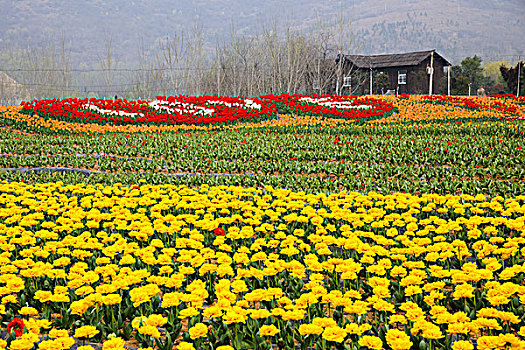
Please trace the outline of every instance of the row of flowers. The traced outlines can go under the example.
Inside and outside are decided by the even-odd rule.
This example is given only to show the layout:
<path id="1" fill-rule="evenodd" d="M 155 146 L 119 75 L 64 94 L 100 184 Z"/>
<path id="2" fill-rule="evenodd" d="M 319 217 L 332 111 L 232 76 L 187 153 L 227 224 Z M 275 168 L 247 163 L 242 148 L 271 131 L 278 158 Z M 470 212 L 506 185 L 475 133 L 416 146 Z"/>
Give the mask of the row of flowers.
<path id="1" fill-rule="evenodd" d="M 317 96 L 282 94 L 278 96 L 268 95 L 253 99 L 247 99 L 240 97 L 206 96 L 159 96 L 154 100 L 150 101 L 106 100 L 93 98 L 89 99 L 70 98 L 62 100 L 57 99 L 35 100 L 21 103 L 21 113 L 36 114 L 42 117 L 65 121 L 77 121 L 88 123 L 111 124 L 115 125 L 136 124 L 185 124 L 196 125 L 219 124 L 228 124 L 240 122 L 257 122 L 261 120 L 275 117 L 277 111 L 276 106 L 283 113 L 292 113 L 298 115 L 320 116 L 346 120 L 362 121 L 376 119 L 393 113 L 395 109 L 392 104 L 381 99 L 372 97 L 359 98 L 355 96 L 333 96 L 329 95 Z"/>
<path id="2" fill-rule="evenodd" d="M 525 119 L 525 106 L 523 97 L 516 97 L 510 94 L 511 98 L 507 95 L 497 95 L 480 98 L 471 98 L 452 96 L 437 95 L 433 96 L 426 96 L 422 97 L 422 101 L 428 101 L 432 103 L 438 103 L 448 105 L 459 106 L 468 109 L 477 111 L 482 110 L 494 110 L 503 113 L 505 119 Z"/>
<path id="3" fill-rule="evenodd" d="M 38 126 L 34 128 L 38 134 L 13 136 L 12 130 L 0 129 L 0 168 L 64 168 L 109 173 L 108 177 L 89 177 L 79 174 L 76 181 L 101 181 L 108 184 L 126 174 L 126 183 L 133 183 L 135 174 L 140 173 L 158 183 L 203 184 L 241 184 L 261 187 L 266 184 L 310 191 L 341 190 L 355 190 L 360 191 L 379 190 L 385 193 L 392 191 L 447 193 L 483 193 L 493 195 L 517 195 L 525 192 L 524 126 L 518 122 L 501 120 L 492 122 L 452 122 L 440 124 L 376 124 L 361 126 L 352 124 L 336 125 L 325 124 L 301 125 L 246 129 L 239 128 L 217 129 L 179 129 L 175 132 L 155 132 L 75 134 L 41 133 Z M 38 181 L 33 175 L 13 171 L 0 173 L 0 179 Z M 413 110 L 420 111 L 418 104 L 414 104 Z"/>
<path id="4" fill-rule="evenodd" d="M 143 179 L 131 186 L 104 186 L 91 179 L 91 185 L 71 183 L 85 180 L 34 184 L 5 181 L 0 186 L 0 314 L 10 336 L 0 347 L 15 349 L 68 349 L 78 342 L 104 343 L 103 349 L 122 349 L 133 342 L 144 349 L 218 349 L 337 348 L 404 349 L 414 348 L 473 349 L 516 348 L 524 347 L 525 197 L 516 189 L 512 198 L 465 195 L 419 195 L 346 192 L 313 194 L 284 190 L 303 180 L 298 175 L 308 169 L 329 171 L 318 183 L 334 184 L 332 174 L 363 172 L 368 179 L 382 172 L 392 178 L 409 172 L 435 179 L 448 171 L 449 162 L 466 172 L 453 176 L 486 176 L 492 166 L 512 172 L 497 175 L 520 177 L 522 127 L 516 122 L 457 122 L 460 109 L 452 108 L 450 124 L 361 126 L 331 118 L 329 123 L 307 124 L 318 119 L 301 118 L 293 127 L 264 125 L 264 129 L 237 129 L 241 123 L 221 131 L 178 128 L 178 133 L 117 133 L 109 128 L 94 137 L 84 123 L 41 124 L 36 118 L 26 130 L 50 135 L 13 135 L 11 131 L 0 131 L 5 165 L 17 158 L 26 164 L 48 158 L 44 164 L 75 159 L 84 165 L 96 158 L 136 171 L 146 164 L 159 161 L 186 168 L 255 165 L 263 169 L 287 169 L 276 179 L 293 179 L 272 188 L 256 180 L 251 189 L 234 186 L 151 186 Z M 323 98 L 301 97 L 301 103 L 354 111 L 370 111 L 358 102 L 331 102 Z M 406 117 L 409 110 L 432 104 L 420 103 L 418 97 L 390 101 Z M 60 125 L 78 125 L 67 136 L 58 134 Z M 470 193 L 491 192 L 483 183 L 482 189 L 470 188 Z M 129 176 L 116 175 L 111 181 L 132 181 Z M 177 108 L 167 99 L 156 107 Z M 193 178 L 205 183 L 214 181 L 202 176 Z M 90 344 L 76 349 L 92 349 Z M 135 125 L 118 130 L 130 131 Z"/>
<path id="5" fill-rule="evenodd" d="M 278 95 L 267 95 L 261 96 L 261 98 L 275 102 L 278 108 L 286 113 L 297 115 L 312 115 L 333 118 L 353 120 L 362 122 L 372 120 L 390 115 L 396 110 L 392 104 L 379 97 L 362 97 L 347 95 L 319 95 L 282 94 Z"/>
<path id="6" fill-rule="evenodd" d="M 177 104 L 174 97 L 167 97 L 152 101 L 130 101 L 124 102 L 99 100 L 95 105 L 88 100 L 79 100 L 78 108 L 83 107 L 82 111 L 67 112 L 71 107 L 60 107 L 60 100 L 55 101 L 56 108 L 43 107 L 46 113 L 31 114 L 31 105 L 41 102 L 35 101 L 26 103 L 29 109 L 24 110 L 26 114 L 20 114 L 21 107 L 0 107 L 0 122 L 5 125 L 13 126 L 22 130 L 53 133 L 69 133 L 162 132 L 184 130 L 206 130 L 222 128 L 236 129 L 247 128 L 285 128 L 291 126 L 308 126 L 319 125 L 328 126 L 352 124 L 356 127 L 397 123 L 430 123 L 482 121 L 493 121 L 509 119 L 521 119 L 525 114 L 525 105 L 514 99 L 490 97 L 480 98 L 465 98 L 431 97 L 438 102 L 434 103 L 424 96 L 389 96 L 381 98 L 340 96 L 315 97 L 300 95 L 283 95 L 279 96 L 267 96 L 259 101 L 255 99 L 245 101 L 244 109 L 256 116 L 244 120 L 241 104 L 236 102 L 218 99 L 211 97 L 203 102 L 189 104 L 183 97 Z M 236 115 L 228 121 L 208 114 L 215 106 L 230 112 L 237 107 Z M 140 122 L 145 118 L 136 114 L 145 109 L 154 115 L 160 113 L 167 122 L 163 122 L 159 117 L 151 117 L 160 123 Z M 185 110 L 191 117 L 175 117 L 165 109 L 173 109 L 175 114 Z M 75 112 L 77 116 L 89 115 L 91 120 L 87 122 L 83 119 L 69 119 Z M 280 114 L 280 118 L 274 118 L 277 109 L 282 113 L 294 113 L 294 115 L 286 115 Z M 272 111 L 264 111 L 267 104 Z M 120 122 L 124 119 L 128 120 L 127 125 Z M 269 112 L 270 119 L 262 115 Z M 198 118 L 200 125 L 194 124 Z M 508 113 L 508 109 L 517 113 Z M 135 122 L 129 121 L 136 117 Z"/>
<path id="7" fill-rule="evenodd" d="M 136 101 L 121 99 L 116 100 L 67 98 L 63 100 L 57 99 L 35 100 L 21 103 L 21 112 L 58 120 L 91 123 L 119 125 L 134 124 L 153 124 L 157 125 L 184 124 L 196 125 L 217 124 L 229 124 L 241 121 L 248 121 L 255 122 L 267 118 L 275 117 L 276 111 L 275 106 L 270 102 L 257 99 L 247 99 L 240 97 L 206 96 L 158 96 L 156 100 L 148 101 L 136 100 Z"/>
<path id="8" fill-rule="evenodd" d="M 135 186 L 66 185 L 60 182 L 40 184 L 8 183 L 0 185 L 0 247 L 3 252 L 0 258 L 0 314 L 15 336 L 0 344 L 11 349 L 68 349 L 75 337 L 105 344 L 103 349 L 122 349 L 126 341 L 134 338 L 143 348 L 178 349 L 222 349 L 329 348 L 353 347 L 405 349 L 416 348 L 472 349 L 476 339 L 478 349 L 523 348 L 525 340 L 525 275 L 525 196 L 510 198 L 466 195 L 458 196 L 358 193 L 311 194 L 271 188 L 152 186 L 141 181 Z"/>

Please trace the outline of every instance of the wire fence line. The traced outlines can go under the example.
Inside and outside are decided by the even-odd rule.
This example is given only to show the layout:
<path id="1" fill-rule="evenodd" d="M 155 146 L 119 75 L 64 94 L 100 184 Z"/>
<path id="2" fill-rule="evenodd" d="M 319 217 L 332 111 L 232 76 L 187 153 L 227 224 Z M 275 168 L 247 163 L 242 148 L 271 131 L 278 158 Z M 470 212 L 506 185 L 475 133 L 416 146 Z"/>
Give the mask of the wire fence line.
<path id="1" fill-rule="evenodd" d="M 191 67 L 181 66 L 177 67 L 125 68 L 92 68 L 88 69 L 74 68 L 65 69 L 55 68 L 5 68 L 0 65 L 0 103 L 5 104 L 15 101 L 37 98 L 66 97 L 112 97 L 116 95 L 125 98 L 153 98 L 159 95 L 196 95 L 257 96 L 268 93 L 294 92 L 311 93 L 324 93 L 331 92 L 335 83 L 335 60 L 326 60 L 322 65 L 322 69 L 312 69 L 303 62 L 299 64 L 300 58 L 298 54 L 293 58 L 291 66 L 285 66 L 291 62 L 283 59 L 284 65 L 278 68 L 268 64 L 262 65 L 255 61 L 245 63 L 241 65 L 226 64 L 221 66 L 201 67 Z"/>
<path id="2" fill-rule="evenodd" d="M 0 85 L 5 86 L 23 85 L 24 86 L 37 86 L 52 87 L 56 87 L 60 89 L 60 87 L 57 87 L 57 84 L 47 83 L 32 83 L 18 82 L 14 83 L 4 82 L 0 82 Z M 71 85 L 67 84 L 69 85 L 63 85 L 63 87 L 66 87 L 72 89 L 78 88 L 79 89 L 87 87 L 97 88 L 98 87 L 105 87 L 108 85 L 93 85 L 89 84 L 81 85 Z M 112 84 L 110 85 L 114 87 L 131 86 L 136 86 L 141 84 L 139 83 L 126 83 L 122 84 Z M 71 91 L 75 91 L 77 90 L 73 90 Z"/>
<path id="3" fill-rule="evenodd" d="M 194 95 L 257 96 L 270 93 L 333 93 L 336 88 L 336 80 L 341 81 L 348 72 L 338 72 L 335 59 L 328 57 L 321 60 L 317 52 L 306 46 L 298 45 L 292 49 L 279 48 L 275 57 L 258 58 L 256 54 L 261 52 L 254 46 L 236 55 L 225 57 L 220 56 L 216 61 L 197 62 L 192 66 L 188 60 L 172 65 L 160 61 L 155 65 L 143 67 L 112 67 L 84 68 L 67 66 L 57 67 L 34 66 L 20 68 L 0 63 L 0 104 L 17 104 L 24 100 L 47 98 L 86 97 L 112 98 L 116 96 L 131 99 L 149 99 L 161 95 Z M 500 57 L 514 57 L 523 59 L 525 55 L 501 54 Z M 366 84 L 364 78 L 352 88 L 357 92 L 361 85 Z"/>
<path id="4" fill-rule="evenodd" d="M 236 70 L 244 68 L 240 66 L 235 67 L 229 66 L 215 67 L 194 67 L 190 66 L 186 67 L 162 67 L 140 68 L 69 68 L 65 69 L 57 68 L 34 68 L 30 69 L 18 68 L 8 68 L 0 66 L 0 72 L 12 73 L 19 72 L 56 72 L 60 73 L 69 72 L 87 73 L 102 72 L 143 72 L 158 71 L 162 72 L 167 71 L 205 71 L 228 70 Z M 525 59 L 525 54 L 510 54 L 508 55 L 497 55 L 497 58 L 515 58 L 516 61 Z"/>
<path id="5" fill-rule="evenodd" d="M 214 67 L 203 68 L 197 67 L 181 67 L 143 68 L 95 68 L 83 69 L 75 68 L 71 69 L 47 68 L 26 69 L 14 68 L 4 68 L 0 67 L 0 71 L 13 73 L 14 72 L 86 72 L 84 73 L 93 72 L 105 72 L 109 71 L 116 72 L 133 72 L 156 71 L 183 71 L 187 70 L 196 71 L 206 71 L 215 70 L 218 68 Z M 232 67 L 222 67 L 219 69 L 225 69 L 232 70 L 236 68 Z"/>

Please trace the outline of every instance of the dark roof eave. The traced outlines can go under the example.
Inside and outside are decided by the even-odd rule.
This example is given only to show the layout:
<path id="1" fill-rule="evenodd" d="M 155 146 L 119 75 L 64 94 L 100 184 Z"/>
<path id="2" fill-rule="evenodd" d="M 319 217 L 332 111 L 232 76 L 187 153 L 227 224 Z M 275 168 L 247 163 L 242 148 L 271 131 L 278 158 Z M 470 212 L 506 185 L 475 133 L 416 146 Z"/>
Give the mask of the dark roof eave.
<path id="1" fill-rule="evenodd" d="M 411 66 L 417 65 L 419 64 L 430 56 L 432 52 L 436 53 L 440 57 L 450 66 L 450 62 L 437 53 L 434 49 L 427 51 L 415 52 L 399 54 L 375 55 L 368 56 L 360 55 L 344 55 L 345 61 L 348 61 L 359 69 L 373 69 L 394 67 Z"/>

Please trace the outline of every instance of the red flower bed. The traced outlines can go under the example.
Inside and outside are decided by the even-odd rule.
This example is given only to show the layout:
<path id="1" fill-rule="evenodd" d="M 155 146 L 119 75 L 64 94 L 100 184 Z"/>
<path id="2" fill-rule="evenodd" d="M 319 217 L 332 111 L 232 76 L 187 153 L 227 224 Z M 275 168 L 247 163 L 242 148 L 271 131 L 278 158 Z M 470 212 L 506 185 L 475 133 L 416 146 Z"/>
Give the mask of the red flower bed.
<path id="1" fill-rule="evenodd" d="M 240 97 L 201 96 L 158 96 L 155 101 L 118 99 L 118 100 L 68 98 L 63 100 L 57 99 L 34 100 L 27 102 L 22 102 L 22 113 L 34 113 L 46 118 L 68 121 L 77 121 L 85 123 L 110 124 L 122 125 L 127 124 L 212 124 L 223 123 L 228 124 L 243 121 L 256 121 L 276 115 L 276 109 L 275 104 L 268 100 L 252 99 L 247 99 Z"/>
<path id="2" fill-rule="evenodd" d="M 260 97 L 275 102 L 278 107 L 288 113 L 300 115 L 312 115 L 342 119 L 365 120 L 378 119 L 394 112 L 395 108 L 391 103 L 377 98 L 367 96 L 362 97 L 347 95 L 340 96 L 330 95 L 298 95 L 283 94 L 279 95 L 265 95 Z"/>
<path id="3" fill-rule="evenodd" d="M 498 94 L 488 95 L 488 97 L 490 97 L 502 99 L 507 99 L 514 100 L 520 103 L 525 103 L 525 96 L 516 96 L 512 94 L 508 94 Z"/>

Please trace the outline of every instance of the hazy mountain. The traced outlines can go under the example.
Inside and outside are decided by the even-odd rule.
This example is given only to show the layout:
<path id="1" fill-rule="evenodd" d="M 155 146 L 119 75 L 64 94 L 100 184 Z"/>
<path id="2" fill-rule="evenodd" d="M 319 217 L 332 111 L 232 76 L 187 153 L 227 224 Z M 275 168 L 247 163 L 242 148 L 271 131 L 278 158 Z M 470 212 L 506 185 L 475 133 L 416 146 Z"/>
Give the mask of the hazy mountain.
<path id="1" fill-rule="evenodd" d="M 190 0 L 117 0 L 113 1 L 91 0 L 0 0 L 0 50 L 6 50 L 14 46 L 25 47 L 55 42 L 63 32 L 77 63 L 95 64 L 98 56 L 103 54 L 105 38 L 111 37 L 115 56 L 122 62 L 136 62 L 140 47 L 151 50 L 157 41 L 166 35 L 182 31 L 188 32 L 196 25 L 201 29 L 208 47 L 213 47 L 216 40 L 227 40 L 231 30 L 249 35 L 260 30 L 263 25 L 271 27 L 273 22 L 299 30 L 309 31 L 315 28 L 320 19 L 325 22 L 336 21 L 341 14 L 352 20 L 351 30 L 355 38 L 352 53 L 370 54 L 412 51 L 435 48 L 445 57 L 457 64 L 461 58 L 478 54 L 484 59 L 499 60 L 505 58 L 515 61 L 517 54 L 525 55 L 525 0 L 341 0 L 335 1 L 299 0 L 208 0 L 204 1 Z"/>

